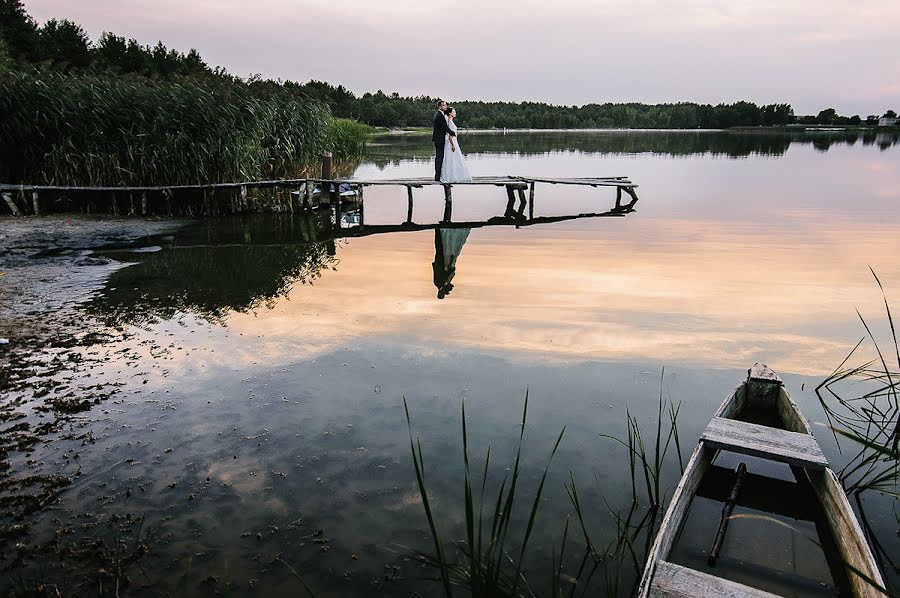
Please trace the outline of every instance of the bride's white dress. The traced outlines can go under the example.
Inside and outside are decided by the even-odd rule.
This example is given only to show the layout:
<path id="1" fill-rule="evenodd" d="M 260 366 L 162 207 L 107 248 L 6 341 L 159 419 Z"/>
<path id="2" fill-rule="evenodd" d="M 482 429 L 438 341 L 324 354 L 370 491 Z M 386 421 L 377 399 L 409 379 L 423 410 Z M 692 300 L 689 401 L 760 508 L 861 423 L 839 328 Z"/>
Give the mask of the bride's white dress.
<path id="1" fill-rule="evenodd" d="M 472 181 L 472 178 L 465 162 L 465 158 L 460 147 L 458 137 L 454 137 L 454 141 L 457 149 L 453 151 L 450 145 L 450 136 L 445 134 L 445 139 L 444 156 L 442 165 L 440 181 L 445 183 L 462 182 Z M 454 121 L 448 121 L 448 125 L 454 132 L 458 131 Z"/>

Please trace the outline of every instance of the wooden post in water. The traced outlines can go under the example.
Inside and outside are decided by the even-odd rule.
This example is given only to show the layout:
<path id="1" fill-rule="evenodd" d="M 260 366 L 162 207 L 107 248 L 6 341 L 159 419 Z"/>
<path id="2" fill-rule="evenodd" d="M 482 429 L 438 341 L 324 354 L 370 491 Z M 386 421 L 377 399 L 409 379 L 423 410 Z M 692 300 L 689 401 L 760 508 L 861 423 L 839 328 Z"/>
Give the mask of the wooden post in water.
<path id="1" fill-rule="evenodd" d="M 118 216 L 119 212 L 117 203 L 117 199 L 115 191 L 110 191 L 109 196 L 110 194 L 110 201 L 112 205 L 112 213 L 114 216 Z"/>
<path id="2" fill-rule="evenodd" d="M 359 210 L 360 218 L 359 225 L 360 227 L 364 226 L 364 190 L 363 186 L 360 186 L 355 189 L 357 189 L 359 206 Z"/>
<path id="3" fill-rule="evenodd" d="M 445 202 L 451 202 L 452 200 L 452 186 L 448 184 L 445 184 L 444 186 Z"/>
<path id="4" fill-rule="evenodd" d="M 528 202 L 529 208 L 529 220 L 532 220 L 534 217 L 534 210 L 535 188 L 535 183 L 532 181 L 529 185 L 529 198 Z"/>
<path id="5" fill-rule="evenodd" d="M 615 206 L 616 208 L 620 208 L 621 206 L 622 192 L 622 188 L 621 186 L 617 186 Z"/>
<path id="6" fill-rule="evenodd" d="M 524 213 L 527 202 L 525 194 L 525 191 L 522 187 L 517 190 L 518 197 L 520 204 L 517 209 L 517 213 L 518 213 L 520 217 L 524 217 Z"/>
<path id="7" fill-rule="evenodd" d="M 148 215 L 149 208 L 148 195 L 146 191 L 141 192 L 141 213 L 143 217 Z"/>
<path id="8" fill-rule="evenodd" d="M 413 211 L 413 193 L 411 185 L 407 185 L 407 193 L 408 205 L 407 218 L 406 223 L 412 223 Z"/>
<path id="9" fill-rule="evenodd" d="M 40 202 L 39 195 L 37 191 L 32 191 L 32 201 L 33 211 L 35 216 L 40 216 L 41 214 Z"/>
<path id="10" fill-rule="evenodd" d="M 329 197 L 332 203 L 334 203 L 334 195 L 331 184 L 324 181 L 330 181 L 333 177 L 332 168 L 332 152 L 323 152 L 322 159 L 321 178 L 323 182 L 320 185 L 320 204 L 324 198 Z"/>
<path id="11" fill-rule="evenodd" d="M 2 196 L 5 202 L 12 211 L 13 216 L 17 217 L 21 217 L 23 215 L 19 208 L 15 202 L 11 193 L 3 192 Z"/>
<path id="12" fill-rule="evenodd" d="M 506 191 L 508 200 L 505 212 L 505 216 L 511 216 L 514 209 L 515 196 L 514 193 L 515 193 L 512 185 L 506 185 Z"/>
<path id="13" fill-rule="evenodd" d="M 307 181 L 305 185 L 304 202 L 304 209 L 311 209 L 313 205 L 313 199 L 315 187 L 315 183 L 311 181 Z"/>

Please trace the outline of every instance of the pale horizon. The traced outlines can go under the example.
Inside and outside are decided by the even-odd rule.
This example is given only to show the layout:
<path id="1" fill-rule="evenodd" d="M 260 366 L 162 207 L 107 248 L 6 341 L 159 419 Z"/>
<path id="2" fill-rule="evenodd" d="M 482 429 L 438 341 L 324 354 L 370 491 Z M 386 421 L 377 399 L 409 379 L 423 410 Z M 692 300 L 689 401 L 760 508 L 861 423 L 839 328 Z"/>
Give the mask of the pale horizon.
<path id="1" fill-rule="evenodd" d="M 343 86 L 357 94 L 377 92 L 438 96 L 452 100 L 537 101 L 560 105 L 615 102 L 671 103 L 681 101 L 716 104 L 746 100 L 759 104 L 790 103 L 799 116 L 832 107 L 845 116 L 882 114 L 888 109 L 900 110 L 900 58 L 894 46 L 900 35 L 900 5 L 880 0 L 856 4 L 804 0 L 785 6 L 772 1 L 728 3 L 703 0 L 664 3 L 654 0 L 594 3 L 587 0 L 561 0 L 551 5 L 503 0 L 489 4 L 466 0 L 443 4 L 387 0 L 374 9 L 360 0 L 336 0 L 324 6 L 307 0 L 259 0 L 251 6 L 234 0 L 206 0 L 190 2 L 135 0 L 126 4 L 109 0 L 93 0 L 76 4 L 66 0 L 25 0 L 25 8 L 41 23 L 51 18 L 68 18 L 80 24 L 94 41 L 105 31 L 184 51 L 195 47 L 207 62 L 242 78 L 256 73 L 268 78 L 305 82 L 313 79 Z"/>

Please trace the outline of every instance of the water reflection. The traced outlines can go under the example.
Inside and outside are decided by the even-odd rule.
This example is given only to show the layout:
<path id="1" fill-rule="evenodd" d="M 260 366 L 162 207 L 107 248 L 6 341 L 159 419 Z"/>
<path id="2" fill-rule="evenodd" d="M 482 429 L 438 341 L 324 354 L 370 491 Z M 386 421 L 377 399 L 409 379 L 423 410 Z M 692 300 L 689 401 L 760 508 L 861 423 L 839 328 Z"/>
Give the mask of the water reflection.
<path id="1" fill-rule="evenodd" d="M 602 154 L 645 154 L 671 156 L 706 155 L 739 158 L 755 155 L 766 156 L 783 156 L 792 145 L 810 146 L 819 151 L 827 151 L 834 146 L 851 146 L 857 144 L 876 147 L 885 150 L 900 143 L 900 132 L 852 131 L 848 130 L 751 132 L 747 131 L 692 131 L 688 130 L 642 131 L 611 130 L 607 131 L 498 132 L 466 133 L 467 152 L 471 154 L 512 154 L 529 156 L 558 152 L 578 152 Z M 371 144 L 367 159 L 382 167 L 409 159 L 431 159 L 430 147 L 419 135 L 392 135 L 376 137 Z"/>
<path id="2" fill-rule="evenodd" d="M 456 273 L 456 263 L 463 246 L 467 239 L 471 230 L 470 228 L 437 228 L 434 235 L 435 257 L 433 264 L 434 278 L 434 284 L 437 289 L 437 299 L 444 299 L 454 288 L 452 282 Z"/>
<path id="3" fill-rule="evenodd" d="M 314 285 L 327 270 L 337 269 L 339 249 L 345 239 L 415 231 L 434 230 L 433 280 L 439 300 L 453 291 L 457 260 L 472 228 L 501 226 L 525 227 L 574 220 L 624 216 L 635 211 L 636 195 L 626 204 L 618 198 L 614 207 L 606 212 L 534 216 L 532 208 L 525 216 L 527 200 L 514 209 L 511 198 L 503 214 L 480 220 L 452 221 L 452 202 L 445 202 L 442 220 L 432 223 L 413 223 L 411 217 L 399 224 L 365 224 L 363 204 L 342 211 L 322 210 L 286 215 L 260 215 L 199 221 L 189 225 L 175 235 L 149 237 L 138 247 L 110 247 L 96 252 L 132 265 L 112 273 L 104 289 L 88 304 L 88 310 L 111 324 L 140 324 L 169 319 L 180 313 L 191 313 L 209 321 L 220 321 L 231 312 L 249 312 L 260 306 L 271 307 L 297 285 Z M 396 269 L 386 268 L 383 272 L 397 274 Z"/>

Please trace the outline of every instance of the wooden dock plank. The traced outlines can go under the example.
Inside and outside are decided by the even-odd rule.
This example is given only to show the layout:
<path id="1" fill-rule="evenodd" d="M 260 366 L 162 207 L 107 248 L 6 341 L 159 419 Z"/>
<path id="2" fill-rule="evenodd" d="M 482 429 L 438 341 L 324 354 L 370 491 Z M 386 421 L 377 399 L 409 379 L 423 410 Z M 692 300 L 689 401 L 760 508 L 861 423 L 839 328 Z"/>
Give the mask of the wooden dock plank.
<path id="1" fill-rule="evenodd" d="M 658 561 L 656 570 L 650 590 L 650 596 L 654 598 L 780 598 L 775 594 L 771 593 L 665 561 Z"/>
<path id="2" fill-rule="evenodd" d="M 0 192 L 29 192 L 52 191 L 75 192 L 148 192 L 213 189 L 266 188 L 278 187 L 287 188 L 299 188 L 309 183 L 347 184 L 358 186 L 426 186 L 445 185 L 446 183 L 423 177 L 414 177 L 401 179 L 355 179 L 351 178 L 335 179 L 314 178 L 269 180 L 199 184 L 115 186 L 53 185 L 28 185 L 0 183 Z M 457 183 L 451 185 L 512 185 L 526 189 L 531 183 L 566 184 L 588 186 L 614 186 L 630 189 L 638 186 L 625 177 L 538 178 L 506 175 L 474 177 L 472 181 Z"/>
<path id="3" fill-rule="evenodd" d="M 813 436 L 720 417 L 713 417 L 700 439 L 709 447 L 726 450 L 813 469 L 822 469 L 828 466 L 828 462 Z"/>

